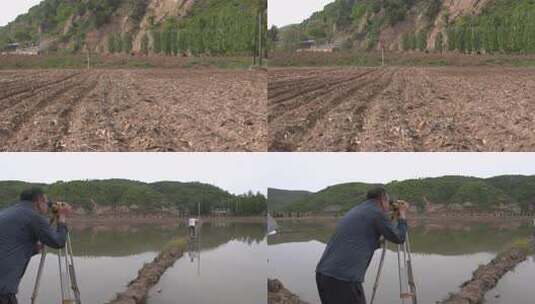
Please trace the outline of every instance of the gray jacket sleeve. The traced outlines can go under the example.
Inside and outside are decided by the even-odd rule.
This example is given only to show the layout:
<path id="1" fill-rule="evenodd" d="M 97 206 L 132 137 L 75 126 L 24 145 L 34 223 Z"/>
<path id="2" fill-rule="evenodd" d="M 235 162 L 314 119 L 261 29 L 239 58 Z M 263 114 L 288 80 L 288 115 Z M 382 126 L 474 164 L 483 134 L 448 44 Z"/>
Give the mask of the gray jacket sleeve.
<path id="1" fill-rule="evenodd" d="M 375 222 L 376 228 L 379 232 L 385 239 L 389 241 L 397 244 L 401 244 L 405 242 L 406 233 L 408 228 L 406 220 L 400 218 L 396 227 L 390 220 L 387 215 L 381 212 L 376 218 Z"/>
<path id="2" fill-rule="evenodd" d="M 45 217 L 38 215 L 33 218 L 32 224 L 32 228 L 34 233 L 39 241 L 45 245 L 49 247 L 57 249 L 65 247 L 67 232 L 67 225 L 59 223 L 56 230 L 54 230 Z"/>

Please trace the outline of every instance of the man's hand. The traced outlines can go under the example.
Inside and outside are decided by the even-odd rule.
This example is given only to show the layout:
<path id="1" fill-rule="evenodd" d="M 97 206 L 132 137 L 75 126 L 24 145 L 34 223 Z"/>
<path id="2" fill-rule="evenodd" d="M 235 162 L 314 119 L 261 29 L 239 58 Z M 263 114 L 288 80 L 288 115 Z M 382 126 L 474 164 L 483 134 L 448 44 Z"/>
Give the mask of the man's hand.
<path id="1" fill-rule="evenodd" d="M 410 206 L 408 202 L 400 200 L 397 201 L 397 202 L 399 206 L 399 218 L 404 219 L 406 219 L 406 217 L 408 210 Z"/>
<path id="2" fill-rule="evenodd" d="M 44 249 L 44 245 L 39 241 L 38 241 L 35 246 L 35 254 L 39 254 L 42 253 L 43 249 Z"/>
<path id="3" fill-rule="evenodd" d="M 65 203 L 61 203 L 59 208 L 58 211 L 58 222 L 60 223 L 64 223 L 66 222 L 66 218 L 68 215 L 69 217 L 72 212 L 72 208 L 69 204 Z"/>

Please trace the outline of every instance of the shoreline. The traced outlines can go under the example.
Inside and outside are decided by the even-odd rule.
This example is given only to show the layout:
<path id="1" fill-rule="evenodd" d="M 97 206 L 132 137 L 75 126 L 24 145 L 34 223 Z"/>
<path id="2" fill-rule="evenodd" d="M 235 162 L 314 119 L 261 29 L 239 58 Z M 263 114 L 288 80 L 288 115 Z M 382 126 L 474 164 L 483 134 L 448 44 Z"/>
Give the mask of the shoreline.
<path id="1" fill-rule="evenodd" d="M 267 285 L 268 289 L 268 304 L 309 304 L 301 300 L 298 296 L 294 294 L 285 287 L 280 280 L 276 279 L 268 279 Z"/>
<path id="2" fill-rule="evenodd" d="M 418 223 L 428 221 L 439 222 L 450 221 L 471 223 L 469 222 L 488 223 L 502 222 L 504 220 L 520 220 L 528 223 L 533 220 L 533 216 L 498 216 L 486 215 L 482 216 L 460 215 L 432 215 L 430 216 L 408 215 L 408 223 Z M 273 217 L 274 220 L 278 222 L 291 221 L 336 221 L 342 217 L 340 216 L 316 215 L 314 216 L 292 217 Z"/>
<path id="3" fill-rule="evenodd" d="M 127 285 L 127 289 L 124 291 L 116 294 L 115 298 L 107 304 L 139 304 L 144 303 L 151 289 L 159 282 L 161 277 L 164 275 L 168 268 L 172 267 L 176 261 L 184 255 L 186 245 L 186 241 L 182 240 L 176 240 L 170 242 L 158 255 L 152 262 L 144 264 L 142 268 L 138 272 L 138 276 Z"/>
<path id="4" fill-rule="evenodd" d="M 465 282 L 460 286 L 460 290 L 456 293 L 450 293 L 450 296 L 445 300 L 439 303 L 444 304 L 461 304 L 482 303 L 487 292 L 495 288 L 503 276 L 509 272 L 514 271 L 517 265 L 518 265 L 527 259 L 529 251 L 518 246 L 514 246 L 497 255 L 492 261 L 485 265 L 480 265 L 473 273 L 471 279 Z"/>
<path id="5" fill-rule="evenodd" d="M 136 216 L 104 215 L 106 216 L 74 216 L 67 219 L 67 224 L 75 226 L 84 225 L 114 225 L 137 224 L 159 224 L 164 225 L 186 223 L 188 219 L 187 217 L 163 216 L 144 215 Z M 245 223 L 266 223 L 266 217 L 260 216 L 252 216 L 250 217 L 201 217 L 202 221 L 206 223 L 222 222 Z"/>

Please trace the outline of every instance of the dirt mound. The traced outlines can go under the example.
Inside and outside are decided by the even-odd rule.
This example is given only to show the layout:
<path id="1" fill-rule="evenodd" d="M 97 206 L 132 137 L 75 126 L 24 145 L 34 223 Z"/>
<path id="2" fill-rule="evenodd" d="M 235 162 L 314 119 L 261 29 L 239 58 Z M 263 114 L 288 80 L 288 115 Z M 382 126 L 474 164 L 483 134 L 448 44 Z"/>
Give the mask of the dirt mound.
<path id="1" fill-rule="evenodd" d="M 172 243 L 169 247 L 165 249 L 149 264 L 145 264 L 139 272 L 137 278 L 130 282 L 126 291 L 118 294 L 116 298 L 108 304 L 135 304 L 144 303 L 150 289 L 157 284 L 164 272 L 175 263 L 175 261 L 183 255 L 183 251 L 185 247 L 185 242 L 181 241 L 177 241 Z"/>
<path id="2" fill-rule="evenodd" d="M 482 303 L 484 297 L 487 292 L 495 287 L 500 279 L 509 271 L 513 270 L 516 265 L 526 260 L 526 252 L 517 248 L 513 248 L 499 255 L 488 264 L 480 266 L 473 274 L 473 276 L 471 280 L 464 283 L 461 287 L 461 291 L 459 293 L 449 296 L 451 297 L 441 304 L 471 304 Z"/>
<path id="3" fill-rule="evenodd" d="M 204 70 L 169 70 L 152 69 L 148 70 L 97 70 L 87 71 L 65 70 L 30 71 L 0 71 L 0 101 L 3 106 L 0 110 L 0 151 L 213 151 L 265 151 L 267 138 L 265 111 L 266 103 L 266 72 Z"/>
<path id="4" fill-rule="evenodd" d="M 415 68 L 393 67 L 387 68 L 324 69 L 278 69 L 269 71 L 268 101 L 269 151 L 529 151 L 535 149 L 535 136 L 531 125 L 535 118 L 535 105 L 529 101 L 535 92 L 535 69 L 459 68 Z"/>
<path id="5" fill-rule="evenodd" d="M 268 279 L 268 304 L 308 304 L 302 301 L 295 295 L 285 288 L 279 280 L 275 279 Z"/>

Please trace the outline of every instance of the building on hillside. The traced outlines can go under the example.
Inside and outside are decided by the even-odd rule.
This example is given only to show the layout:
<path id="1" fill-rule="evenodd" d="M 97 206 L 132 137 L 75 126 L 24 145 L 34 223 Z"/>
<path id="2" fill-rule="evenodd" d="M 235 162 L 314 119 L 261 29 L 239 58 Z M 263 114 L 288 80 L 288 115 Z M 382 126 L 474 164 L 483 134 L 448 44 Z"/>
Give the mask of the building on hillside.
<path id="1" fill-rule="evenodd" d="M 4 46 L 0 52 L 3 55 L 24 55 L 33 56 L 38 55 L 42 52 L 39 46 L 23 47 L 18 43 L 12 43 L 5 46 Z"/>
<path id="2" fill-rule="evenodd" d="M 323 209 L 323 213 L 330 215 L 336 216 L 341 214 L 343 209 L 342 206 L 338 205 L 329 205 Z"/>
<path id="3" fill-rule="evenodd" d="M 230 216 L 231 214 L 231 213 L 230 209 L 226 208 L 213 208 L 211 212 L 212 215 L 216 217 L 221 217 Z"/>
<path id="4" fill-rule="evenodd" d="M 322 53 L 331 53 L 335 52 L 338 48 L 333 44 L 326 44 L 328 45 L 315 46 L 309 47 L 311 48 L 306 48 L 298 49 L 297 52 L 303 52 Z"/>
<path id="5" fill-rule="evenodd" d="M 4 55 L 10 54 L 15 52 L 19 49 L 20 45 L 17 43 L 12 43 L 5 45 L 0 51 L 0 52 L 3 56 Z"/>

